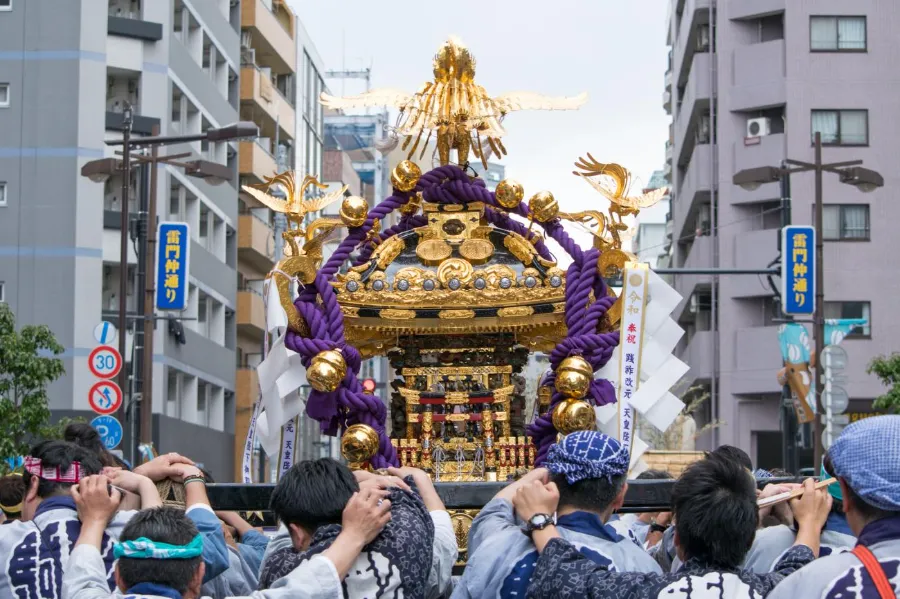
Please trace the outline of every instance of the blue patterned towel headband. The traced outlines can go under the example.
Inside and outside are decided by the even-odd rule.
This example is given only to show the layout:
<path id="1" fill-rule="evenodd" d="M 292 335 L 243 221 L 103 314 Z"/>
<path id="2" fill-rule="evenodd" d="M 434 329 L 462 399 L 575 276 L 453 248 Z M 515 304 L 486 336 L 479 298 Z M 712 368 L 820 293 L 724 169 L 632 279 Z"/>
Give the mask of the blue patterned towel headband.
<path id="1" fill-rule="evenodd" d="M 569 484 L 573 484 L 585 479 L 604 478 L 611 482 L 613 477 L 626 474 L 630 466 L 628 449 L 615 439 L 597 431 L 579 431 L 568 435 L 559 442 L 550 447 L 545 465 L 552 474 L 564 474 Z"/>
<path id="2" fill-rule="evenodd" d="M 114 555 L 116 559 L 122 558 L 143 559 L 189 559 L 198 557 L 202 554 L 203 544 L 202 536 L 198 534 L 187 545 L 172 545 L 154 541 L 145 537 L 114 544 Z"/>

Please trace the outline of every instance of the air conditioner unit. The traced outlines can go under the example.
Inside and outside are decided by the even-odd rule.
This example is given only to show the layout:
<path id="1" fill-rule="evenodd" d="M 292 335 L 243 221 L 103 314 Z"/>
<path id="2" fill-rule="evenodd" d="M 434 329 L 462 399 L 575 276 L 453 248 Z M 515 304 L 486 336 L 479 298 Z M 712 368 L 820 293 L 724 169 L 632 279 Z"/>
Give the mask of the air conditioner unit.
<path id="1" fill-rule="evenodd" d="M 747 120 L 747 137 L 759 137 L 766 136 L 771 134 L 771 127 L 772 123 L 770 118 L 767 117 L 751 118 Z"/>
<path id="2" fill-rule="evenodd" d="M 243 31 L 241 35 L 241 44 L 242 48 L 250 48 L 251 44 L 251 31 Z"/>

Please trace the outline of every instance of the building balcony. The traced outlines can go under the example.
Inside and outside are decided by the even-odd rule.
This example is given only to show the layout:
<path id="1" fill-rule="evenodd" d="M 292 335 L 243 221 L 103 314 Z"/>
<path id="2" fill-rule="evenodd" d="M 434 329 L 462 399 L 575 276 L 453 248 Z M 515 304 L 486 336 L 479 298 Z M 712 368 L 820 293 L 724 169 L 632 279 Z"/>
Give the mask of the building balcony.
<path id="1" fill-rule="evenodd" d="M 685 274 L 674 275 L 676 289 L 683 299 L 679 307 L 674 312 L 679 320 L 683 320 L 689 313 L 691 296 L 700 288 L 707 288 L 711 281 L 711 276 L 707 275 Z M 705 269 L 713 267 L 713 238 L 709 236 L 700 236 L 694 238 L 690 245 L 686 249 L 687 255 L 682 268 L 689 269 Z M 680 244 L 683 249 L 685 244 Z"/>
<path id="2" fill-rule="evenodd" d="M 267 223 L 256 217 L 248 214 L 239 216 L 238 233 L 238 257 L 240 261 L 245 262 L 261 272 L 268 272 L 274 264 L 274 231 Z"/>
<path id="3" fill-rule="evenodd" d="M 694 55 L 697 51 L 701 27 L 709 24 L 709 16 L 710 8 L 716 0 L 678 0 L 684 6 L 677 38 L 673 50 L 673 82 L 676 88 L 686 82 Z"/>
<path id="4" fill-rule="evenodd" d="M 757 19 L 763 17 L 785 12 L 787 4 L 787 0 L 730 0 L 726 3 L 719 1 L 720 9 L 727 11 L 727 19 L 734 20 Z"/>
<path id="5" fill-rule="evenodd" d="M 694 234 L 697 228 L 696 218 L 700 205 L 710 203 L 712 186 L 711 163 L 712 149 L 710 144 L 701 144 L 696 146 L 691 156 L 684 177 L 678 182 L 679 188 L 672 208 L 675 234 L 677 238 L 683 238 Z"/>
<path id="6" fill-rule="evenodd" d="M 782 367 L 782 360 L 778 337 L 778 325 L 738 329 L 735 333 L 735 369 L 730 375 L 732 393 L 739 395 L 754 395 L 780 392 L 781 387 L 776 380 L 777 373 Z"/>
<path id="7" fill-rule="evenodd" d="M 261 0 L 244 0 L 241 4 L 241 28 L 251 32 L 251 45 L 254 50 L 256 63 L 267 66 L 279 73 L 296 73 L 297 55 L 293 15 L 286 7 L 284 0 L 272 0 L 273 9 L 279 12 L 278 16 Z"/>
<path id="8" fill-rule="evenodd" d="M 689 366 L 690 370 L 687 376 L 693 382 L 710 380 L 712 377 L 714 362 L 713 345 L 713 336 L 715 332 L 706 330 L 708 331 L 696 331 L 688 341 L 686 347 L 679 357 L 679 359 Z"/>
<path id="9" fill-rule="evenodd" d="M 670 89 L 666 89 L 663 93 L 663 108 L 667 115 L 672 115 L 672 110 L 671 93 Z"/>
<path id="10" fill-rule="evenodd" d="M 111 35 L 153 42 L 162 40 L 163 35 L 163 29 L 162 24 L 143 20 L 138 17 L 115 15 L 110 15 L 108 18 L 107 33 Z"/>
<path id="11" fill-rule="evenodd" d="M 242 66 L 240 80 L 241 116 L 243 120 L 250 120 L 257 123 L 262 131 L 275 131 L 276 123 L 280 130 L 279 135 L 280 139 L 293 140 L 295 133 L 295 109 L 272 83 L 268 77 L 254 66 Z"/>
<path id="12" fill-rule="evenodd" d="M 756 138 L 751 142 L 742 139 L 734 142 L 733 154 L 734 158 L 734 174 L 745 169 L 766 166 L 780 166 L 786 155 L 785 145 L 786 141 L 785 134 L 779 133 Z M 762 185 L 754 190 L 748 191 L 738 186 L 733 186 L 729 189 L 728 196 L 733 204 L 746 204 L 780 199 L 780 183 L 775 182 Z"/>
<path id="13" fill-rule="evenodd" d="M 252 179 L 251 183 L 263 182 L 265 177 L 272 177 L 277 171 L 276 159 L 257 142 L 250 141 L 239 142 L 239 173 L 242 177 L 246 177 Z"/>
<path id="14" fill-rule="evenodd" d="M 711 57 L 710 53 L 698 53 L 693 56 L 693 64 L 684 91 L 683 97 L 676 114 L 674 142 L 678 151 L 676 157 L 678 164 L 684 164 L 697 144 L 698 130 L 702 116 L 709 113 L 711 93 L 710 73 Z M 709 136 L 710 132 L 706 131 L 705 136 Z"/>
<path id="15" fill-rule="evenodd" d="M 258 337 L 261 341 L 266 332 L 265 308 L 262 296 L 252 291 L 246 290 L 239 290 L 237 296 L 237 313 L 236 313 L 238 333 L 249 336 Z"/>
<path id="16" fill-rule="evenodd" d="M 786 69 L 785 40 L 780 39 L 766 42 L 735 47 L 733 54 L 733 78 L 734 84 L 729 95 L 729 104 L 726 108 L 731 111 L 753 111 L 783 105 L 787 102 L 786 87 Z"/>

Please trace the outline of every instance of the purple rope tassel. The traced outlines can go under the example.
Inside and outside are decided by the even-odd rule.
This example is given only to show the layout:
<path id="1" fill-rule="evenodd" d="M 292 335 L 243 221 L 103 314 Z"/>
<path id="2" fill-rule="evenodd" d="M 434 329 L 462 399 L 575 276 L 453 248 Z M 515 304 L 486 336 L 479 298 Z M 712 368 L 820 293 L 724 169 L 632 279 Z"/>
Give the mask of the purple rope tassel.
<path id="1" fill-rule="evenodd" d="M 426 202 L 448 204 L 480 202 L 486 204 L 485 217 L 492 225 L 526 236 L 527 230 L 498 206 L 494 196 L 480 179 L 473 181 L 458 167 L 450 165 L 437 168 L 423 175 L 414 190 L 405 192 L 396 191 L 370 211 L 363 225 L 352 230 L 317 274 L 314 283 L 301 290 L 294 304 L 310 329 L 310 338 L 288 331 L 285 346 L 299 354 L 306 368 L 317 353 L 333 349 L 340 350 L 347 364 L 347 373 L 339 388 L 331 393 L 311 391 L 307 404 L 307 415 L 320 422 L 322 431 L 332 435 L 352 424 L 360 423 L 369 425 L 379 434 L 379 448 L 372 460 L 372 467 L 381 468 L 398 464 L 396 452 L 384 429 L 387 416 L 385 404 L 378 397 L 364 393 L 358 378 L 361 362 L 360 352 L 345 342 L 343 316 L 330 280 L 366 238 L 376 219 L 384 220 L 387 215 L 405 205 L 415 193 L 421 192 Z M 554 371 L 563 359 L 571 355 L 582 355 L 596 371 L 607 363 L 618 341 L 618 333 L 598 334 L 597 325 L 616 298 L 607 297 L 606 286 L 596 269 L 599 252 L 593 249 L 583 252 L 557 220 L 540 224 L 548 237 L 553 238 L 574 260 L 567 273 L 566 292 L 566 311 L 567 335 L 551 353 L 550 360 Z M 550 410 L 527 428 L 538 448 L 537 463 L 541 464 L 556 435 L 550 416 L 554 406 L 565 398 L 554 392 Z M 615 391 L 607 380 L 594 380 L 587 398 L 596 406 L 615 402 Z M 423 216 L 406 216 L 396 225 L 382 232 L 375 240 L 379 243 L 392 236 L 426 224 Z M 542 239 L 534 245 L 541 256 L 548 260 L 554 257 Z M 369 246 L 362 248 L 354 263 L 360 265 L 370 258 L 372 250 Z M 511 212 L 527 218 L 529 213 L 523 202 Z M 548 376 L 545 384 L 553 386 L 555 377 Z M 597 300 L 588 305 L 591 292 Z"/>

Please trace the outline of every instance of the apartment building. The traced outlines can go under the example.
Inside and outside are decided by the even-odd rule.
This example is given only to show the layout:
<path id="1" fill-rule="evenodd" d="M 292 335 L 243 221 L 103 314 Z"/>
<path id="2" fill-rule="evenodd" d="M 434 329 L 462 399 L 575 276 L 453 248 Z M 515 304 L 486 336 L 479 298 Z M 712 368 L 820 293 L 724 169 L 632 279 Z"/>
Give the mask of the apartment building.
<path id="1" fill-rule="evenodd" d="M 0 202 L 0 285 L 20 324 L 48 324 L 64 348 L 65 375 L 48 391 L 54 414 L 90 417 L 87 392 L 94 381 L 86 361 L 95 344 L 92 328 L 104 318 L 116 320 L 120 276 L 128 277 L 127 310 L 132 313 L 137 309 L 136 253 L 130 253 L 127 273 L 119 272 L 121 175 L 98 184 L 80 176 L 80 168 L 88 161 L 115 154 L 103 141 L 120 138 L 125 104 L 134 107 L 133 135 L 190 134 L 238 121 L 239 20 L 236 8 L 229 1 L 163 0 L 151 2 L 136 0 L 7 0 L 0 3 Z M 179 322 L 158 324 L 154 340 L 152 401 L 155 447 L 189 453 L 220 477 L 232 472 L 232 457 L 214 449 L 233 442 L 236 280 L 234 234 L 238 223 L 236 180 L 218 186 L 187 177 L 181 169 L 162 166 L 158 176 L 157 218 L 189 222 L 191 234 L 188 307 Z M 161 155 L 179 153 L 237 167 L 234 144 L 198 142 L 162 148 Z M 150 174 L 135 168 L 128 209 L 136 214 Z M 129 333 L 126 360 L 130 361 L 133 344 Z"/>
<path id="2" fill-rule="evenodd" d="M 760 269 L 772 263 L 778 254 L 778 237 L 782 221 L 779 184 L 771 183 L 749 192 L 732 184 L 732 175 L 745 168 L 780 165 L 785 158 L 813 161 L 813 132 L 822 133 L 824 161 L 864 160 L 866 167 L 879 171 L 885 178 L 885 188 L 866 195 L 826 174 L 824 181 L 825 222 L 824 237 L 826 317 L 865 317 L 870 322 L 841 343 L 849 355 L 846 388 L 851 398 L 850 412 L 872 412 L 871 400 L 884 392 L 877 380 L 864 372 L 872 356 L 896 350 L 897 318 L 893 300 L 900 282 L 890 265 L 872 258 L 897 255 L 900 241 L 891 229 L 900 214 L 900 206 L 894 200 L 900 180 L 891 162 L 900 149 L 899 80 L 892 65 L 900 47 L 900 10 L 894 0 L 823 1 L 765 0 L 671 0 L 668 21 L 669 66 L 662 103 L 673 119 L 666 157 L 673 189 L 670 219 L 672 228 L 671 257 L 672 267 Z M 687 331 L 677 353 L 691 367 L 691 382 L 707 387 L 713 396 L 703 420 L 719 419 L 723 423 L 701 439 L 701 445 L 728 443 L 742 447 L 764 466 L 776 466 L 781 460 L 780 388 L 774 377 L 781 364 L 777 335 L 780 305 L 765 277 L 720 275 L 716 278 L 683 274 L 675 278 L 675 286 L 685 299 L 675 314 Z M 802 174 L 792 177 L 790 223 L 813 223 L 814 175 Z"/>

